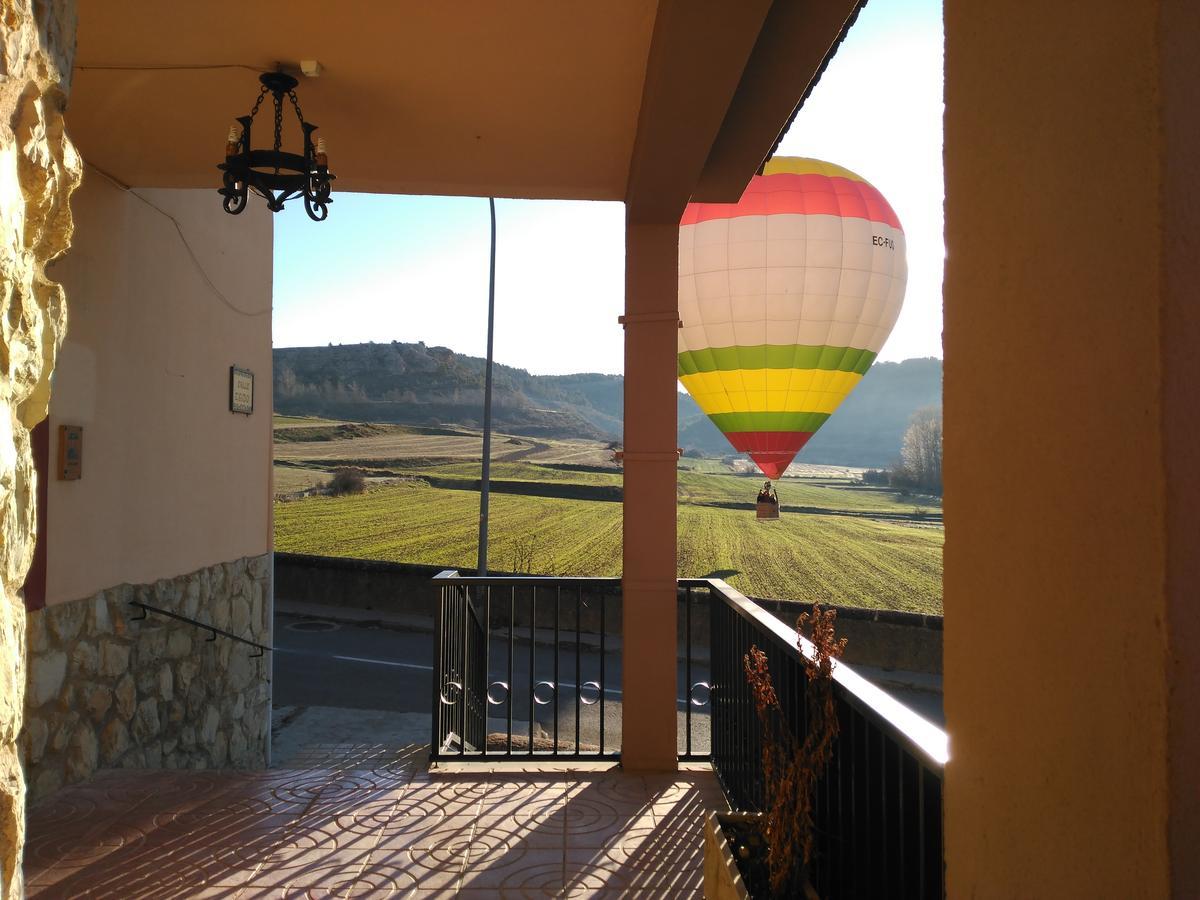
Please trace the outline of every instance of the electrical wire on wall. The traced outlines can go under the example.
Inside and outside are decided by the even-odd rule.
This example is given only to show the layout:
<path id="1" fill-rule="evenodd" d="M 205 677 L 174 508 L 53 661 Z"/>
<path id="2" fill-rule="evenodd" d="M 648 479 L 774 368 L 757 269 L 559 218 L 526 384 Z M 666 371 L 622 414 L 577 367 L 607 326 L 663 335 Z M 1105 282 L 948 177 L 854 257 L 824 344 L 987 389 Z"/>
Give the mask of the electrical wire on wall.
<path id="1" fill-rule="evenodd" d="M 171 221 L 179 238 L 195 269 L 205 284 L 215 297 L 234 313 L 245 317 L 252 318 L 271 314 L 271 307 L 258 311 L 247 311 L 234 304 L 214 283 L 187 239 L 180 222 L 172 215 L 115 177 L 89 162 L 85 161 L 86 165 L 120 190 L 134 197 L 153 210 Z"/>

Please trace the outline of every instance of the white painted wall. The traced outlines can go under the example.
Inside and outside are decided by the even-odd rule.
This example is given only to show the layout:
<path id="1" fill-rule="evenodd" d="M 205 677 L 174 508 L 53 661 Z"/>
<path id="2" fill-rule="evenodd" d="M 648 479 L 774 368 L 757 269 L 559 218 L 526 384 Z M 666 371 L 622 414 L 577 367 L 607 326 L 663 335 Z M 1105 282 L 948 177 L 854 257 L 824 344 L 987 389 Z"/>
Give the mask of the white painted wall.
<path id="1" fill-rule="evenodd" d="M 148 190 L 125 192 L 88 166 L 83 186 L 72 199 L 76 230 L 72 248 L 48 273 L 66 288 L 69 312 L 67 332 L 53 378 L 48 512 L 47 604 L 72 600 L 121 583 L 144 583 L 222 562 L 270 550 L 272 216 L 260 203 L 236 218 L 223 213 L 216 190 Z M 62 482 L 55 475 L 59 424 L 83 425 L 83 478 Z M 255 412 L 249 417 L 228 410 L 229 367 L 235 364 L 255 372 Z"/>

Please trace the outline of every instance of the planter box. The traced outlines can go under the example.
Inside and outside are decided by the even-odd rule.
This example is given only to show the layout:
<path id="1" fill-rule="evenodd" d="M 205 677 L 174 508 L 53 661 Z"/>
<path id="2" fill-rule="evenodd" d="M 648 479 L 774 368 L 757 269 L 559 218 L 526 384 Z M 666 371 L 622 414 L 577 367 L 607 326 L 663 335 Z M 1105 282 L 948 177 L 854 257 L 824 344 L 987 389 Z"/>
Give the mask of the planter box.
<path id="1" fill-rule="evenodd" d="M 751 900 L 754 895 L 750 894 L 723 826 L 728 823 L 758 823 L 762 818 L 762 813 L 708 812 L 705 819 L 705 831 L 703 896 L 708 900 Z M 806 900 L 821 900 L 806 878 L 802 897 Z"/>
<path id="2" fill-rule="evenodd" d="M 705 819 L 705 828 L 703 897 L 707 900 L 749 900 L 750 896 L 746 888 L 729 843 L 722 826 L 724 821 L 753 821 L 759 818 L 759 814 L 749 813 L 726 813 L 708 812 Z"/>

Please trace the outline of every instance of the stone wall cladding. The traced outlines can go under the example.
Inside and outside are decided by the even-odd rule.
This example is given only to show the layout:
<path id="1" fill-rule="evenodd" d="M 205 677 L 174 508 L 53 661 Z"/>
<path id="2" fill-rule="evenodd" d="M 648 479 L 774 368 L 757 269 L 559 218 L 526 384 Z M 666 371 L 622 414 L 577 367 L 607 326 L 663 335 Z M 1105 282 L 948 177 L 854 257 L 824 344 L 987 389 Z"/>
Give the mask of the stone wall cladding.
<path id="1" fill-rule="evenodd" d="M 256 649 L 219 635 L 214 642 L 202 628 L 151 612 L 139 622 L 140 609 L 129 604 L 138 601 L 204 622 L 262 644 L 269 644 L 271 567 L 269 554 L 210 566 L 189 574 L 147 585 L 113 587 L 87 598 L 28 613 L 27 641 L 29 662 L 24 725 L 20 743 L 30 800 L 44 798 L 66 783 L 88 779 L 98 768 L 263 768 L 266 763 L 271 656 L 253 657 Z"/>
<path id="2" fill-rule="evenodd" d="M 0 0 L 0 593 L 0 897 L 20 897 L 23 892 L 20 862 L 23 850 L 25 791 L 17 746 L 22 719 L 25 672 L 25 615 L 20 591 L 31 562 L 35 531 L 35 472 L 28 431 L 46 417 L 50 376 L 66 324 L 66 309 L 62 288 L 46 276 L 45 265 L 68 248 L 73 231 L 68 199 L 82 177 L 82 163 L 65 132 L 63 118 L 75 48 L 76 4 L 73 0 Z"/>

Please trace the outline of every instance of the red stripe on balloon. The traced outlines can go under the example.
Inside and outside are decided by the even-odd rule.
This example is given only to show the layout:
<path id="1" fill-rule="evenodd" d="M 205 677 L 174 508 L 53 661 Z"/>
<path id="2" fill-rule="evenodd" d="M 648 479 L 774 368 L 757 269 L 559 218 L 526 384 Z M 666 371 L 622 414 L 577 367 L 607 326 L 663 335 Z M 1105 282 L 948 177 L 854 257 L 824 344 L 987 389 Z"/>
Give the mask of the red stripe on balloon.
<path id="1" fill-rule="evenodd" d="M 817 174 L 777 174 L 766 176 L 755 176 L 737 204 L 693 203 L 686 208 L 680 225 L 690 225 L 706 221 L 739 217 L 784 214 L 826 215 L 864 219 L 889 225 L 902 231 L 898 217 L 886 199 L 870 184 L 841 177 L 833 177 Z"/>
<path id="2" fill-rule="evenodd" d="M 738 452 L 747 453 L 767 477 L 774 480 L 781 477 L 796 455 L 812 436 L 813 432 L 729 432 L 724 435 Z"/>

